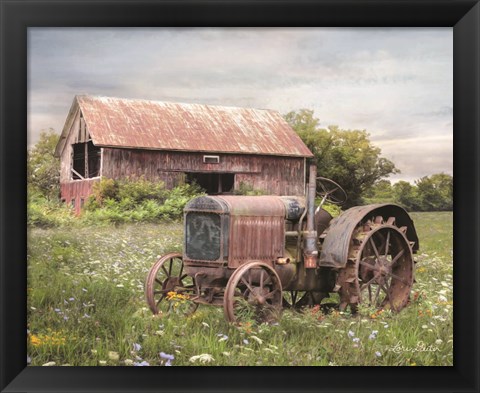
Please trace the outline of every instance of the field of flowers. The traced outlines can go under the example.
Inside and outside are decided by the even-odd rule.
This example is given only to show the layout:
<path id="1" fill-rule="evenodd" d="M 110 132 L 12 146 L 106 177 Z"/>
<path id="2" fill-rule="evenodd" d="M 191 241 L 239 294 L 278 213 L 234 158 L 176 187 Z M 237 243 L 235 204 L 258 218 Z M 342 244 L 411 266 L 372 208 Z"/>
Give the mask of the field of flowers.
<path id="1" fill-rule="evenodd" d="M 241 365 L 328 365 L 333 366 L 356 365 L 423 366 L 453 365 L 453 290 L 452 213 L 412 213 L 420 240 L 420 251 L 416 258 L 416 280 L 410 305 L 398 315 L 362 307 L 356 316 L 334 311 L 325 316 L 317 307 L 300 313 L 286 310 L 278 324 L 233 326 L 225 322 L 222 308 L 201 306 L 192 316 L 186 317 L 181 313 L 182 306 L 173 308 L 179 312 L 165 316 L 153 317 L 144 300 L 143 288 L 146 274 L 159 255 L 172 251 L 181 251 L 182 225 L 177 223 L 51 229 L 31 229 L 28 240 L 28 291 L 27 362 L 31 365 L 114 366 Z M 169 301 L 180 301 L 172 295 Z"/>

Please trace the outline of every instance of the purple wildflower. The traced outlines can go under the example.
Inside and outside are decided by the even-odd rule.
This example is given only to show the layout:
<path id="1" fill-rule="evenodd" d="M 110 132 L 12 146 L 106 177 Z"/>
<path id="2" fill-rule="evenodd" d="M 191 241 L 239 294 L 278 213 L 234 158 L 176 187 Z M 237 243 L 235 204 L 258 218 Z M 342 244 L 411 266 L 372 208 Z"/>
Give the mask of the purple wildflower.
<path id="1" fill-rule="evenodd" d="M 142 347 L 140 344 L 136 343 L 134 343 L 133 346 L 133 350 L 136 351 L 140 351 Z"/>
<path id="2" fill-rule="evenodd" d="M 165 352 L 160 352 L 160 356 L 162 359 L 166 359 L 170 361 L 175 359 L 174 355 L 163 353 Z"/>
<path id="3" fill-rule="evenodd" d="M 150 366 L 150 365 L 147 361 L 143 361 L 141 362 L 134 362 L 133 365 L 136 366 Z"/>

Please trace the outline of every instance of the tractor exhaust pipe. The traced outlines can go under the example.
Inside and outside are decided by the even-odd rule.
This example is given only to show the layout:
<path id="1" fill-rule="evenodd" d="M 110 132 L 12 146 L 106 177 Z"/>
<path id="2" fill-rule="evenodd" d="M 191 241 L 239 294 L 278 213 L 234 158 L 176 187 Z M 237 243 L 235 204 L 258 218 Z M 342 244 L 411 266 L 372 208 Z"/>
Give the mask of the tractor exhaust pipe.
<path id="1" fill-rule="evenodd" d="M 317 234 L 314 223 L 315 209 L 316 183 L 316 165 L 310 165 L 309 172 L 309 182 L 307 196 L 307 230 L 304 236 L 304 264 L 305 268 L 316 268 L 317 266 L 318 253 L 317 242 Z"/>

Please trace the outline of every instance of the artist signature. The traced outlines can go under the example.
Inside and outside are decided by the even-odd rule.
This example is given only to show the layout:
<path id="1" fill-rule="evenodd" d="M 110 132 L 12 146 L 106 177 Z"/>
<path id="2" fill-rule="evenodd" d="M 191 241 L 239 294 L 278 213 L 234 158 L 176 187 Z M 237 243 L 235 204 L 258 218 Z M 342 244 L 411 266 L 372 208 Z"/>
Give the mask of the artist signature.
<path id="1" fill-rule="evenodd" d="M 395 352 L 393 353 L 414 352 L 433 352 L 440 351 L 439 347 L 432 344 L 428 345 L 422 341 L 417 342 L 415 346 L 409 346 L 403 345 L 401 341 L 400 341 L 393 345 L 386 348 L 386 351 Z"/>

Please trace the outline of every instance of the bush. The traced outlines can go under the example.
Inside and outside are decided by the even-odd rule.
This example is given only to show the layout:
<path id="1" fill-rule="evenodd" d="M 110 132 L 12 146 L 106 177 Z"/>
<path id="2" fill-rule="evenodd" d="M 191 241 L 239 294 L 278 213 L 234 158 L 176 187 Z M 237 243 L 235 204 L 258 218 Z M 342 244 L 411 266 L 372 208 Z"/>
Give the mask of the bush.
<path id="1" fill-rule="evenodd" d="M 87 202 L 81 219 L 88 223 L 108 222 L 116 224 L 130 222 L 153 222 L 167 220 L 175 220 L 181 218 L 183 214 L 183 209 L 190 199 L 203 194 L 200 186 L 187 184 L 175 187 L 171 190 L 166 189 L 163 182 L 152 182 L 141 178 L 120 180 L 102 179 L 93 188 L 93 193 Z"/>
<path id="2" fill-rule="evenodd" d="M 47 228 L 78 224 L 96 225 L 103 224 L 118 224 L 132 222 L 156 222 L 168 220 L 176 220 L 182 218 L 184 206 L 193 198 L 204 194 L 199 186 L 186 184 L 167 190 L 162 182 L 151 182 L 143 178 L 137 179 L 129 179 L 116 181 L 112 179 L 102 178 L 99 182 L 94 184 L 92 194 L 87 200 L 83 211 L 80 217 L 75 217 L 72 209 L 58 201 L 50 201 L 44 196 L 37 192 L 31 191 L 29 196 L 28 211 L 28 226 Z"/>
<path id="3" fill-rule="evenodd" d="M 72 224 L 75 219 L 72 209 L 59 201 L 53 201 L 38 193 L 29 193 L 27 212 L 27 225 L 29 226 L 45 228 L 58 227 Z"/>

